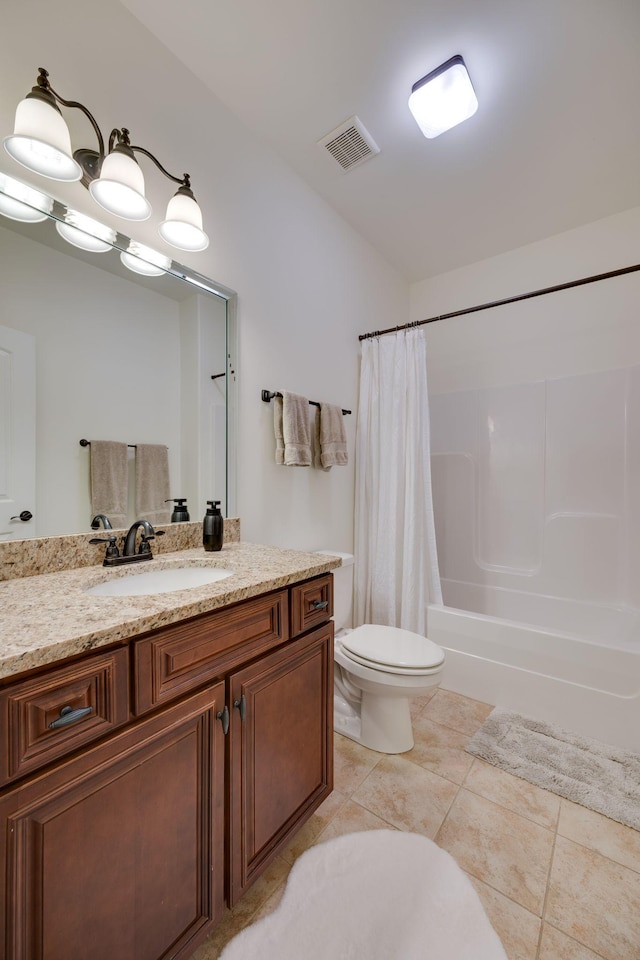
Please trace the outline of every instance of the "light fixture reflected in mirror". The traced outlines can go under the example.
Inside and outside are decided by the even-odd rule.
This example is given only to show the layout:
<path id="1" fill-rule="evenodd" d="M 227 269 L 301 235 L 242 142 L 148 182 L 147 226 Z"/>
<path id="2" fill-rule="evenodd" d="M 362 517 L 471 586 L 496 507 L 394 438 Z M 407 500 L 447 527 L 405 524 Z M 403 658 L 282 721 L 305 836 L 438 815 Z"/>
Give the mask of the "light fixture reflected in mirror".
<path id="1" fill-rule="evenodd" d="M 116 231 L 93 219 L 83 214 L 73 210 L 67 210 L 63 221 L 56 221 L 56 230 L 67 242 L 79 248 L 92 252 L 106 252 L 111 250 L 116 240 Z"/>
<path id="2" fill-rule="evenodd" d="M 121 251 L 120 260 L 129 270 L 145 276 L 160 276 L 166 272 L 171 265 L 171 259 L 149 247 L 134 240 L 130 240 L 127 251 Z"/>
<path id="3" fill-rule="evenodd" d="M 169 173 L 152 153 L 140 146 L 131 145 L 127 128 L 113 129 L 109 135 L 107 150 L 100 128 L 90 111 L 81 103 L 63 99 L 50 87 L 47 70 L 40 68 L 37 83 L 17 108 L 14 133 L 4 138 L 5 149 L 14 160 L 31 170 L 49 178 L 66 181 L 81 180 L 89 189 L 93 198 L 101 207 L 119 217 L 131 220 L 147 220 L 151 214 L 151 206 L 145 196 L 144 177 L 134 154 L 143 154 L 151 160 L 163 175 L 180 186 L 169 202 L 165 219 L 158 229 L 164 241 L 179 249 L 197 251 L 205 250 L 210 241 L 203 229 L 202 213 L 192 192 L 189 173 L 177 178 Z M 69 131 L 58 105 L 81 110 L 92 125 L 98 142 L 98 150 L 79 148 L 72 152 Z"/>
<path id="4" fill-rule="evenodd" d="M 53 201 L 49 196 L 22 182 L 6 175 L 0 173 L 0 214 L 12 220 L 35 223 L 46 220 L 53 207 Z"/>

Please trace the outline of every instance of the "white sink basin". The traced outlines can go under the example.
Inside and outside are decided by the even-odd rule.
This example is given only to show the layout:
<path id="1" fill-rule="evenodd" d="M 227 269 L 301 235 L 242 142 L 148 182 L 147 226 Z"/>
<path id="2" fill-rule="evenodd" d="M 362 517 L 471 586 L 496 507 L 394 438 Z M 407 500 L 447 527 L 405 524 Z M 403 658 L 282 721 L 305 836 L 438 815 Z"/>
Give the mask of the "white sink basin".
<path id="1" fill-rule="evenodd" d="M 141 573 L 136 573 L 100 583 L 86 590 L 88 594 L 100 596 L 116 597 L 154 595 L 206 585 L 226 578 L 234 574 L 232 570 L 217 568 L 190 567 L 168 568 Z"/>

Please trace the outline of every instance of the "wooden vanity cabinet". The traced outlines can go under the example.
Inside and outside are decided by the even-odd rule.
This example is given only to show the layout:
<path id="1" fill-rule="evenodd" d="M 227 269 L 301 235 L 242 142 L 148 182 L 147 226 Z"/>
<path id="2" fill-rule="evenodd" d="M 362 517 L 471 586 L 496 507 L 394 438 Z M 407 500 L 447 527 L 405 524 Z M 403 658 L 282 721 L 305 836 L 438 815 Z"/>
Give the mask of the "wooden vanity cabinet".
<path id="1" fill-rule="evenodd" d="M 332 789 L 333 624 L 331 603 L 318 607 L 318 596 L 329 597 L 332 578 L 330 573 L 304 583 L 313 589 L 300 591 L 297 585 L 162 629 L 118 649 L 117 662 L 130 661 L 131 716 L 97 742 L 78 748 L 80 734 L 68 738 L 69 753 L 42 751 L 42 769 L 20 777 L 0 791 L 0 899 L 3 927 L 0 933 L 0 960 L 65 960 L 72 955 L 91 956 L 92 960 L 187 960 L 218 921 L 226 903 L 233 906 Z M 56 666 L 25 682 L 18 678 L 1 692 L 10 704 L 12 691 L 47 704 L 47 677 L 50 673 L 57 707 L 60 684 L 75 681 L 77 665 L 106 656 L 92 653 L 70 668 Z M 316 622 L 305 631 L 305 613 Z M 4 743 L 17 738 L 9 728 Z M 299 635 L 291 637 L 290 621 Z"/>

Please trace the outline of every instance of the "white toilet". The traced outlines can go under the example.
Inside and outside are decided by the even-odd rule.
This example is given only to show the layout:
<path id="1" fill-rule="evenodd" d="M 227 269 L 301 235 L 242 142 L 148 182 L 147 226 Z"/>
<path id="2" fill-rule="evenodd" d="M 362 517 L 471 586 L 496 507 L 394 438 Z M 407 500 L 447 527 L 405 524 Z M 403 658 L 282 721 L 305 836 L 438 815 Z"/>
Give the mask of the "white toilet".
<path id="1" fill-rule="evenodd" d="M 319 552 L 341 557 L 343 566 L 334 570 L 334 617 L 336 633 L 335 643 L 334 730 L 375 751 L 393 754 L 409 751 L 414 745 L 410 712 L 410 698 L 420 696 L 427 689 L 440 683 L 444 662 L 444 651 L 425 637 L 400 628 L 367 624 L 352 630 L 345 628 L 351 621 L 353 590 L 354 556 L 340 552 L 325 550 Z"/>

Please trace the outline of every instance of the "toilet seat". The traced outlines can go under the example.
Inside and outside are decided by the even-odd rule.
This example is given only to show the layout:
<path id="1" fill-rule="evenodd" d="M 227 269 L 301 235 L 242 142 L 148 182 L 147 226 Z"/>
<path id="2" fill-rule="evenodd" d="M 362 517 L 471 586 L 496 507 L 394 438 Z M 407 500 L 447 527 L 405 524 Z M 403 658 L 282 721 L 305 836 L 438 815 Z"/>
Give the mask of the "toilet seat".
<path id="1" fill-rule="evenodd" d="M 400 628 L 380 625 L 365 624 L 348 633 L 342 640 L 341 644 L 344 655 L 354 662 L 382 672 L 419 676 L 438 672 L 444 662 L 444 651 L 425 637 Z"/>

